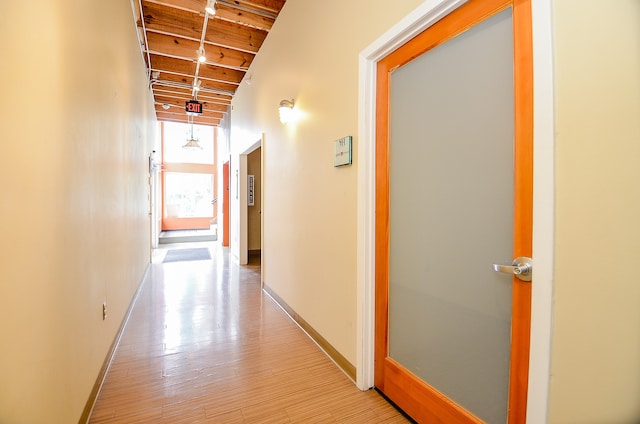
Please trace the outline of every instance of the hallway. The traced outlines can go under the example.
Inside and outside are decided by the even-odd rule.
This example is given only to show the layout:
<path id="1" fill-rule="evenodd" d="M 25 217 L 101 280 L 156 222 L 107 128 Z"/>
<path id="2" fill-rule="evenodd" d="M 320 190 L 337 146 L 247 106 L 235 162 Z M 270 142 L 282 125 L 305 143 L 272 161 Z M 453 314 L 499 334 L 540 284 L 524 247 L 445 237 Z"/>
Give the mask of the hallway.
<path id="1" fill-rule="evenodd" d="M 140 291 L 91 417 L 90 423 L 402 423 L 409 421 L 374 391 L 361 392 L 272 300 L 260 290 L 260 265 L 239 266 L 228 258 L 228 250 L 220 248 L 216 243 L 167 244 L 154 252 L 153 263 Z M 162 263 L 167 248 L 208 247 L 213 257 L 209 260 Z"/>

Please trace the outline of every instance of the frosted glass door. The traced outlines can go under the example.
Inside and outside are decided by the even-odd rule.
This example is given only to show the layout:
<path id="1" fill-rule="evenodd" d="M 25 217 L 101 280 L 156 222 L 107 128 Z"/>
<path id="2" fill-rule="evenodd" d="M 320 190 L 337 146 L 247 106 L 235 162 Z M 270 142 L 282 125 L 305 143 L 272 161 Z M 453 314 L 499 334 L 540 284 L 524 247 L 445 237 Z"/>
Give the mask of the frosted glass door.
<path id="1" fill-rule="evenodd" d="M 513 147 L 514 134 L 513 45 L 511 9 L 507 9 L 415 59 L 392 73 L 390 83 L 390 154 L 389 356 L 421 379 L 482 420 L 492 423 L 506 423 L 509 373 L 511 302 L 511 280 L 493 271 L 492 264 L 511 261 L 513 241 Z"/>

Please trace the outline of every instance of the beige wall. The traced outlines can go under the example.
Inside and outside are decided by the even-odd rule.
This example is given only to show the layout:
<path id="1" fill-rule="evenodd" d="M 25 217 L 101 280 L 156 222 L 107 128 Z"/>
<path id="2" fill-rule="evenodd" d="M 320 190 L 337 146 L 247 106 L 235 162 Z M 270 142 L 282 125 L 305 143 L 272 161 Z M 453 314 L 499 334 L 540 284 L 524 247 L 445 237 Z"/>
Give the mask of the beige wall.
<path id="1" fill-rule="evenodd" d="M 149 227 L 147 191 L 147 161 L 154 129 L 150 119 L 152 113 L 129 0 L 91 1 L 52 0 L 35 2 L 0 1 L 0 58 L 1 99 L 0 106 L 0 239 L 3 245 L 0 261 L 0 423 L 77 423 L 101 366 L 149 260 Z M 102 321 L 102 301 L 108 301 L 108 319 Z"/>
<path id="2" fill-rule="evenodd" d="M 357 150 L 358 54 L 385 31 L 416 7 L 421 0 L 404 0 L 391 3 L 378 0 L 322 1 L 288 0 L 261 53 L 250 68 L 251 84 L 242 84 L 234 100 L 231 121 L 231 142 L 233 153 L 240 153 L 264 134 L 264 233 L 263 247 L 264 281 L 355 366 L 356 358 L 356 193 L 357 164 L 340 168 L 333 168 L 333 141 L 351 134 Z M 300 120 L 285 127 L 278 120 L 278 105 L 281 100 L 294 98 Z"/>
<path id="3" fill-rule="evenodd" d="M 640 2 L 632 0 L 610 2 L 571 0 L 553 0 L 554 23 L 556 123 L 556 243 L 549 423 L 623 423 L 640 422 L 640 282 L 635 268 L 640 262 L 640 75 Z"/>

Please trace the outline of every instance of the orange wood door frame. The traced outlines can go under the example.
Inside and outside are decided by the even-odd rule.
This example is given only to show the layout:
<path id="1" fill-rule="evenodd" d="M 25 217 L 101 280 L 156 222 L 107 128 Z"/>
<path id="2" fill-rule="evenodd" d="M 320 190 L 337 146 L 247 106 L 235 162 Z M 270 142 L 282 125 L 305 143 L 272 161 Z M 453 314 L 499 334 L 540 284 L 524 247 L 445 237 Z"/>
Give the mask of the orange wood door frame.
<path id="1" fill-rule="evenodd" d="M 376 88 L 376 215 L 375 280 L 375 360 L 374 385 L 384 392 L 400 393 L 400 398 L 393 400 L 410 415 L 422 422 L 471 423 L 481 421 L 449 400 L 435 389 L 405 370 L 388 356 L 388 286 L 389 264 L 389 166 L 388 157 L 389 109 L 389 76 L 392 71 L 507 7 L 513 7 L 514 45 L 514 86 L 515 136 L 514 157 L 515 168 L 514 185 L 514 236 L 513 257 L 532 256 L 533 158 L 533 73 L 531 7 L 531 0 L 472 0 L 467 3 L 383 59 L 378 64 Z M 525 423 L 526 417 L 530 339 L 531 285 L 513 277 L 511 357 L 508 414 L 508 424 Z"/>

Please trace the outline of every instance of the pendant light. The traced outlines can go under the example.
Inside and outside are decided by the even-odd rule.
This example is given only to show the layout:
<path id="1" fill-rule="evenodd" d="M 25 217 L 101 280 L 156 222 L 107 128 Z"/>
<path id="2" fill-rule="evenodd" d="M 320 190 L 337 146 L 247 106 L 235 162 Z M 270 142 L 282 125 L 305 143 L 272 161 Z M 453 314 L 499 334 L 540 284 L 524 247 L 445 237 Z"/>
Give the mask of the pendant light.
<path id="1" fill-rule="evenodd" d="M 187 140 L 186 144 L 182 146 L 183 149 L 190 150 L 202 150 L 202 147 L 198 144 L 198 140 L 194 137 L 193 126 L 193 121 L 191 117 L 189 118 L 190 126 L 190 136 Z"/>

